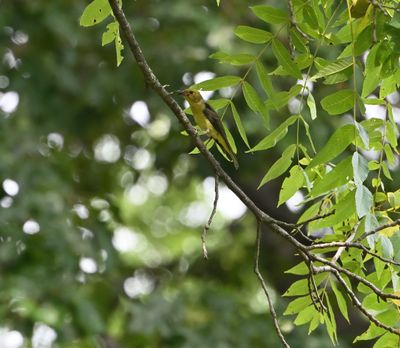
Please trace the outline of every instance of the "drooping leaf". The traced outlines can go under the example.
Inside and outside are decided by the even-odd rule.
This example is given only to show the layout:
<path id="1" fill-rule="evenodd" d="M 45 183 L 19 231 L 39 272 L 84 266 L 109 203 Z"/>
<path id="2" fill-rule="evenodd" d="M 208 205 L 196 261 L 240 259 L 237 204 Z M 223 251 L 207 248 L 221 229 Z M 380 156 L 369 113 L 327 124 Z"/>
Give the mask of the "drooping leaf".
<path id="1" fill-rule="evenodd" d="M 373 203 L 373 196 L 366 186 L 362 185 L 359 185 L 356 190 L 356 197 L 355 195 L 356 201 L 355 200 L 356 205 L 356 209 L 358 217 L 361 218 L 369 213 L 372 207 Z"/>
<path id="2" fill-rule="evenodd" d="M 274 179 L 286 172 L 287 170 L 290 166 L 296 149 L 296 146 L 297 145 L 293 144 L 288 147 L 285 150 L 282 155 L 271 167 L 261 181 L 258 187 L 258 189 L 269 181 Z"/>
<path id="3" fill-rule="evenodd" d="M 263 103 L 255 89 L 246 81 L 243 81 L 242 85 L 242 89 L 245 100 L 250 109 L 255 112 L 261 112 L 262 108 L 264 107 Z"/>
<path id="4" fill-rule="evenodd" d="M 347 303 L 342 293 L 337 287 L 335 282 L 332 277 L 330 280 L 331 287 L 334 293 L 339 309 L 344 318 L 350 323 L 349 317 L 348 314 Z"/>
<path id="5" fill-rule="evenodd" d="M 376 58 L 378 50 L 381 45 L 375 45 L 370 51 L 366 61 L 365 74 L 362 91 L 361 95 L 364 99 L 371 93 L 372 93 L 378 85 L 381 80 L 380 75 L 381 65 L 376 64 L 377 58 Z"/>
<path id="6" fill-rule="evenodd" d="M 368 175 L 368 162 L 362 155 L 357 152 L 355 152 L 352 157 L 352 164 L 354 176 L 354 181 L 357 186 L 362 184 L 366 179 Z"/>
<path id="7" fill-rule="evenodd" d="M 275 39 L 272 42 L 272 48 L 273 52 L 279 63 L 288 74 L 299 79 L 303 78 L 301 72 L 298 67 L 292 59 L 289 52 L 286 48 L 279 40 Z"/>
<path id="8" fill-rule="evenodd" d="M 241 119 L 237 110 L 234 104 L 232 103 L 230 104 L 231 108 L 233 117 L 239 133 L 242 139 L 248 148 L 250 149 L 250 147 L 247 136 L 242 123 Z"/>
<path id="9" fill-rule="evenodd" d="M 315 100 L 311 92 L 309 92 L 307 98 L 307 105 L 309 106 L 311 118 L 313 120 L 317 118 L 317 111 L 316 107 Z"/>
<path id="10" fill-rule="evenodd" d="M 256 69 L 258 77 L 263 88 L 265 92 L 269 98 L 273 98 L 273 97 L 275 93 L 271 80 L 263 64 L 258 60 L 257 59 L 256 65 Z"/>

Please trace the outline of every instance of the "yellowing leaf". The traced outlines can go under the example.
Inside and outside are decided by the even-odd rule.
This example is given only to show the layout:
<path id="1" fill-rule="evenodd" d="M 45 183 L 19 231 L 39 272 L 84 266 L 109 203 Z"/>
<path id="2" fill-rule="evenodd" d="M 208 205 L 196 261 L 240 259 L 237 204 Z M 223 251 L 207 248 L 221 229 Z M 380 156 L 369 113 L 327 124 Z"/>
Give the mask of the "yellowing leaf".
<path id="1" fill-rule="evenodd" d="M 108 0 L 94 0 L 85 8 L 83 13 L 80 19 L 80 25 L 86 27 L 95 25 L 101 22 L 110 15 L 111 9 Z"/>

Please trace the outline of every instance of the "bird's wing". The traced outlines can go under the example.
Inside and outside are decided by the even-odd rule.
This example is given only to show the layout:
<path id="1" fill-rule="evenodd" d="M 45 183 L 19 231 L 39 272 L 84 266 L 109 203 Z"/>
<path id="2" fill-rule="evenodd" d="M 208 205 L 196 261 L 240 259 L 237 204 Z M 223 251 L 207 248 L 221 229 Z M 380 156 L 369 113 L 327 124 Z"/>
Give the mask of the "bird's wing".
<path id="1" fill-rule="evenodd" d="M 205 107 L 203 112 L 212 125 L 216 130 L 219 133 L 226 139 L 226 134 L 224 128 L 220 119 L 216 111 L 207 103 L 205 103 Z"/>

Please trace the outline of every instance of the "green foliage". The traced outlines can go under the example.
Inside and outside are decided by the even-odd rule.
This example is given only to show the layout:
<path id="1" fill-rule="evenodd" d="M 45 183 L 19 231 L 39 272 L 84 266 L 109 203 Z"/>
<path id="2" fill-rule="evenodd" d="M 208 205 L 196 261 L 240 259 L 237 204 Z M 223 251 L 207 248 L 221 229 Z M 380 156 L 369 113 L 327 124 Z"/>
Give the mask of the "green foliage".
<path id="1" fill-rule="evenodd" d="M 269 334 L 274 328 L 265 316 L 266 303 L 248 265 L 253 255 L 253 236 L 254 222 L 247 216 L 233 222 L 219 211 L 213 224 L 207 243 L 212 257 L 207 264 L 201 261 L 199 236 L 211 210 L 212 199 L 205 193 L 210 173 L 199 157 L 184 155 L 190 148 L 178 125 L 161 102 L 146 88 L 139 70 L 125 63 L 116 71 L 109 52 L 95 44 L 101 38 L 102 47 L 114 42 L 117 66 L 124 60 L 120 28 L 106 0 L 94 0 L 85 7 L 82 1 L 63 2 L 6 2 L 0 15 L 2 47 L 1 100 L 2 176 L 0 255 L 3 285 L 0 300 L 1 325 L 22 332 L 27 346 L 37 325 L 51 326 L 57 333 L 57 347 L 127 346 L 204 347 L 278 347 L 278 338 Z M 244 187 L 261 188 L 253 195 L 270 210 L 271 201 L 286 210 L 284 203 L 300 191 L 304 199 L 296 204 L 303 209 L 292 232 L 300 239 L 309 237 L 310 255 L 323 258 L 347 271 L 339 277 L 322 269 L 327 265 L 315 260 L 296 262 L 281 239 L 278 247 L 268 239 L 263 247 L 269 252 L 262 266 L 275 285 L 285 297 L 275 296 L 278 312 L 290 316 L 281 320 L 292 347 L 328 347 L 327 339 L 343 348 L 346 344 L 337 328 L 354 317 L 355 293 L 365 311 L 386 327 L 400 327 L 399 300 L 378 295 L 375 286 L 386 295 L 399 295 L 400 241 L 398 219 L 400 200 L 398 161 L 398 106 L 393 97 L 400 85 L 400 18 L 393 0 L 377 3 L 384 8 L 360 2 L 348 9 L 346 1 L 292 1 L 293 13 L 289 14 L 286 4 L 252 5 L 236 2 L 237 8 L 216 0 L 209 8 L 202 2 L 150 2 L 124 4 L 147 57 L 161 81 L 178 89 L 182 85 L 222 94 L 209 102 L 224 118 L 228 138 L 241 163 L 239 175 Z M 399 337 L 368 319 L 368 330 L 348 328 L 354 342 L 373 340 L 376 348 L 398 346 Z M 142 125 L 131 113 L 132 102 L 146 100 L 150 118 Z M 17 111 L 4 111 L 4 95 L 9 91 L 18 91 L 20 99 Z M 11 197 L 3 184 L 8 177 L 18 181 L 20 192 Z M 200 71 L 213 71 L 216 77 L 196 83 L 195 76 Z M 333 242 L 359 243 L 357 248 L 319 245 Z M 118 152 L 116 159 L 106 160 L 99 148 L 105 138 L 105 153 Z M 26 223 L 38 222 L 41 231 L 29 235 Z M 282 280 L 281 271 L 285 266 L 296 279 Z M 132 293 L 132 284 L 142 284 L 139 293 Z M 23 43 L 21 32 L 28 32 L 29 43 Z M 121 233 L 127 238 L 121 246 L 116 241 Z M 95 271 L 82 267 L 85 263 L 96 267 Z M 296 218 L 285 210 L 285 220 Z M 292 323 L 307 328 L 293 330 Z M 321 327 L 326 328 L 325 338 L 321 338 Z"/>

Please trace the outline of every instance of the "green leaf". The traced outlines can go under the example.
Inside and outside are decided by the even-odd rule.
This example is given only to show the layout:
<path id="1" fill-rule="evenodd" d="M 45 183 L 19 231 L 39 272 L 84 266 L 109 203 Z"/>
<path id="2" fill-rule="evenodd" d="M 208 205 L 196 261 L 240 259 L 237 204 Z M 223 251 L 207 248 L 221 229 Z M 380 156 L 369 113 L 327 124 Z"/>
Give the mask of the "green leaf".
<path id="1" fill-rule="evenodd" d="M 366 62 L 365 71 L 365 76 L 361 96 L 364 98 L 368 96 L 372 92 L 373 92 L 381 81 L 380 73 L 381 65 L 376 65 L 376 58 L 378 50 L 380 46 L 379 44 L 373 46 L 368 55 Z"/>
<path id="2" fill-rule="evenodd" d="M 353 64 L 351 59 L 341 59 L 330 63 L 322 68 L 319 72 L 310 78 L 311 81 L 316 81 L 317 79 L 338 73 L 352 66 Z"/>
<path id="3" fill-rule="evenodd" d="M 355 93 L 352 89 L 344 89 L 329 95 L 321 100 L 321 105 L 323 109 L 327 111 L 331 115 L 337 115 L 342 114 L 347 111 L 353 108 L 354 105 Z"/>
<path id="4" fill-rule="evenodd" d="M 292 115 L 285 121 L 267 136 L 263 139 L 253 148 L 249 151 L 247 152 L 253 151 L 257 151 L 266 150 L 275 146 L 277 143 L 279 141 L 287 134 L 289 126 L 296 122 L 296 120 L 300 117 L 297 115 Z"/>
<path id="5" fill-rule="evenodd" d="M 379 234 L 378 237 L 379 242 L 380 242 L 381 251 L 382 255 L 386 258 L 393 258 L 394 254 L 394 248 L 391 240 L 386 236 L 382 234 Z"/>
<path id="6" fill-rule="evenodd" d="M 234 138 L 231 133 L 229 129 L 223 124 L 223 125 L 227 138 L 229 144 L 232 149 L 233 153 L 235 154 L 237 153 L 237 149 Z M 226 153 L 224 152 L 223 152 L 224 154 Z"/>
<path id="7" fill-rule="evenodd" d="M 102 36 L 102 46 L 104 46 L 110 43 L 115 40 L 115 39 L 117 35 L 117 32 L 119 36 L 119 27 L 118 22 L 113 22 L 109 24 L 108 24 L 105 31 Z"/>
<path id="8" fill-rule="evenodd" d="M 373 347 L 374 348 L 389 348 L 396 347 L 397 344 L 398 346 L 399 340 L 399 336 L 392 333 L 387 332 L 379 338 L 375 343 Z"/>
<path id="9" fill-rule="evenodd" d="M 358 132 L 358 134 L 362 141 L 366 149 L 370 148 L 369 147 L 369 136 L 366 130 L 363 126 L 363 125 L 357 122 L 354 122 L 357 130 Z"/>
<path id="10" fill-rule="evenodd" d="M 80 25 L 86 27 L 95 25 L 101 22 L 110 15 L 111 9 L 108 0 L 94 0 L 85 8 L 80 19 Z"/>
<path id="11" fill-rule="evenodd" d="M 282 296 L 299 296 L 306 295 L 309 293 L 308 286 L 308 279 L 300 279 L 302 280 L 295 281 L 289 288 Z"/>
<path id="12" fill-rule="evenodd" d="M 233 117 L 238 130 L 241 137 L 244 142 L 249 149 L 250 149 L 250 147 L 247 136 L 242 123 L 241 120 L 241 119 L 235 106 L 233 103 L 230 104 L 231 108 Z"/>
<path id="13" fill-rule="evenodd" d="M 206 102 L 213 107 L 213 109 L 217 111 L 225 107 L 231 103 L 229 99 L 223 98 L 219 98 L 221 99 L 211 99 Z"/>
<path id="14" fill-rule="evenodd" d="M 118 67 L 121 63 L 123 59 L 122 50 L 123 52 L 124 47 L 121 40 L 119 32 L 119 28 L 118 26 L 117 31 L 115 38 L 115 47 L 116 53 L 117 65 Z"/>
<path id="15" fill-rule="evenodd" d="M 317 118 L 317 112 L 316 107 L 315 100 L 311 92 L 309 92 L 307 98 L 307 106 L 308 104 L 310 111 L 312 121 L 313 120 Z"/>
<path id="16" fill-rule="evenodd" d="M 382 335 L 386 332 L 386 330 L 382 328 L 376 326 L 375 324 L 371 323 L 368 329 L 362 334 L 358 336 L 357 336 L 353 342 L 354 343 L 358 341 L 367 340 L 371 340 Z"/>
<path id="17" fill-rule="evenodd" d="M 220 0 L 216 0 L 216 1 L 218 8 L 220 4 Z"/>
<path id="18" fill-rule="evenodd" d="M 207 91 L 212 91 L 227 87 L 233 86 L 238 84 L 241 80 L 241 78 L 237 76 L 224 76 L 222 77 L 218 77 L 208 80 L 199 83 L 192 86 L 192 88 L 199 89 Z"/>
<path id="19" fill-rule="evenodd" d="M 356 209 L 358 217 L 361 218 L 369 213 L 373 205 L 373 197 L 372 193 L 368 190 L 368 188 L 363 185 L 359 185 L 356 190 Z"/>
<path id="20" fill-rule="evenodd" d="M 335 344 L 337 343 L 337 327 L 335 318 L 335 314 L 331 305 L 330 301 L 329 296 L 326 296 L 326 301 L 328 309 L 328 313 L 327 313 L 325 313 L 326 317 L 325 316 L 327 330 L 334 345 Z M 326 320 L 328 319 L 328 315 L 329 313 L 329 316 L 330 320 Z"/>
<path id="21" fill-rule="evenodd" d="M 243 81 L 242 85 L 242 89 L 245 100 L 250 109 L 255 112 L 261 112 L 261 111 L 264 106 L 263 102 L 262 101 L 258 95 L 256 91 L 247 81 Z"/>
<path id="22" fill-rule="evenodd" d="M 273 98 L 273 97 L 275 93 L 271 80 L 263 64 L 258 60 L 257 59 L 256 65 L 256 69 L 258 77 L 263 88 L 265 92 L 269 98 Z"/>
<path id="23" fill-rule="evenodd" d="M 303 184 L 304 180 L 303 172 L 300 166 L 296 165 L 290 169 L 289 176 L 283 181 L 282 186 L 279 197 L 278 207 L 285 202 L 295 194 Z"/>
<path id="24" fill-rule="evenodd" d="M 260 29 L 255 28 L 248 26 L 238 26 L 235 30 L 234 32 L 236 36 L 245 41 L 257 44 L 262 44 L 267 42 L 271 40 L 273 36 L 270 32 Z"/>
<path id="25" fill-rule="evenodd" d="M 336 298 L 337 303 L 340 311 L 344 318 L 350 323 L 349 317 L 348 314 L 347 303 L 343 295 L 339 289 L 338 291 L 338 289 L 335 282 L 333 278 L 331 276 L 330 281 L 331 287 Z"/>
<path id="26" fill-rule="evenodd" d="M 332 170 L 326 174 L 322 176 L 322 178 L 316 181 L 310 193 L 311 196 L 315 197 L 321 194 L 329 191 L 335 188 L 337 188 L 347 183 L 351 180 L 353 176 L 352 167 L 352 161 L 350 156 L 341 162 Z"/>
<path id="27" fill-rule="evenodd" d="M 300 275 L 305 275 L 309 273 L 309 268 L 305 262 L 303 261 L 283 273 L 289 274 Z"/>
<path id="28" fill-rule="evenodd" d="M 311 168 L 315 166 L 329 161 L 336 157 L 344 151 L 350 144 L 353 140 L 355 135 L 355 126 L 347 124 L 341 127 L 335 131 L 326 144 L 317 154 L 315 158 L 311 162 L 308 167 Z"/>
<path id="29" fill-rule="evenodd" d="M 273 52 L 279 63 L 284 69 L 288 74 L 301 80 L 302 76 L 301 72 L 297 66 L 293 61 L 288 51 L 284 45 L 279 41 L 279 40 L 275 39 L 272 42 L 272 48 Z"/>
<path id="30" fill-rule="evenodd" d="M 367 179 L 368 175 L 368 161 L 361 155 L 357 152 L 355 152 L 352 157 L 352 164 L 355 184 L 358 186 L 360 185 Z"/>
<path id="31" fill-rule="evenodd" d="M 287 170 L 290 166 L 296 149 L 296 146 L 297 145 L 293 144 L 288 147 L 285 150 L 280 158 L 273 164 L 264 177 L 259 185 L 257 189 L 258 189 L 269 181 L 274 179 L 286 172 Z"/>
<path id="32" fill-rule="evenodd" d="M 209 56 L 210 58 L 219 60 L 222 62 L 224 62 L 232 65 L 237 66 L 247 65 L 253 63 L 256 58 L 254 55 L 246 54 L 240 54 L 232 55 L 222 52 L 215 52 Z"/>
<path id="33" fill-rule="evenodd" d="M 386 157 L 390 165 L 394 165 L 396 160 L 391 147 L 389 144 L 385 144 L 384 149 Z"/>
<path id="34" fill-rule="evenodd" d="M 267 23 L 274 24 L 281 24 L 288 23 L 289 20 L 287 15 L 286 12 L 281 10 L 274 7 L 263 5 L 257 5 L 259 6 L 254 6 L 250 7 L 250 8 L 255 15 L 259 18 Z"/>
<path id="35" fill-rule="evenodd" d="M 312 303 L 310 296 L 303 296 L 305 297 L 301 297 L 297 298 L 289 303 L 286 309 L 283 314 L 284 315 L 291 315 L 299 313 L 301 311 L 307 307 Z"/>
<path id="36" fill-rule="evenodd" d="M 319 317 L 320 314 L 316 309 L 314 305 L 311 305 L 300 311 L 298 315 L 294 321 L 295 325 L 303 325 L 306 323 L 310 322 L 315 316 Z"/>

